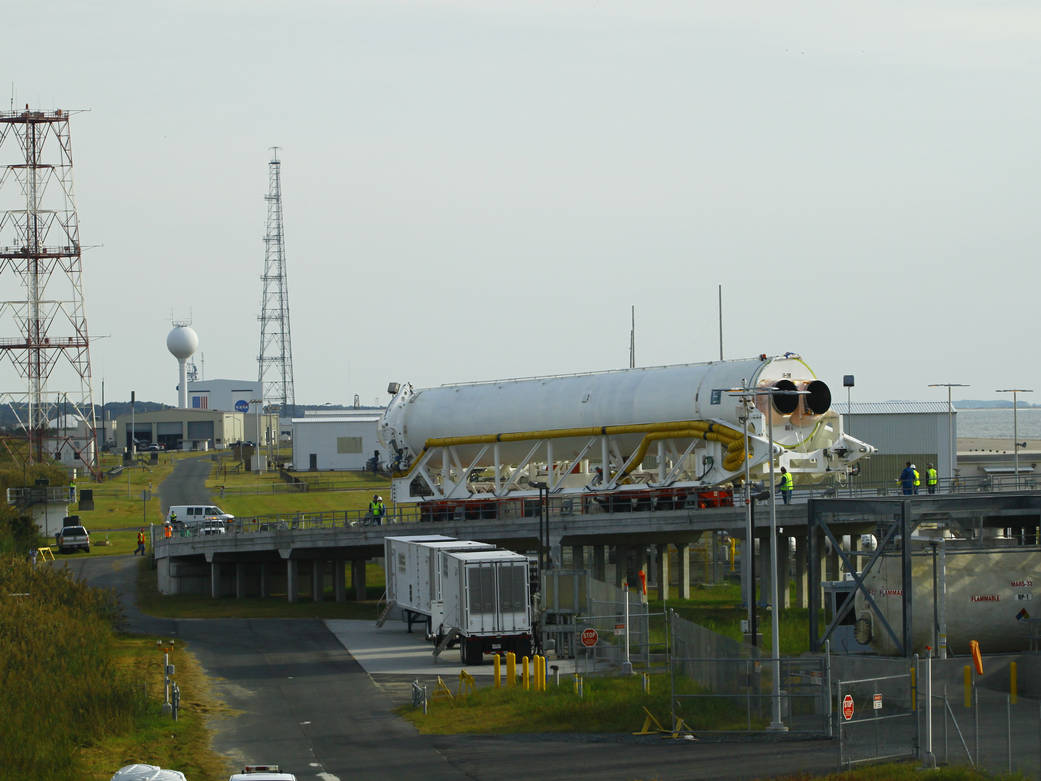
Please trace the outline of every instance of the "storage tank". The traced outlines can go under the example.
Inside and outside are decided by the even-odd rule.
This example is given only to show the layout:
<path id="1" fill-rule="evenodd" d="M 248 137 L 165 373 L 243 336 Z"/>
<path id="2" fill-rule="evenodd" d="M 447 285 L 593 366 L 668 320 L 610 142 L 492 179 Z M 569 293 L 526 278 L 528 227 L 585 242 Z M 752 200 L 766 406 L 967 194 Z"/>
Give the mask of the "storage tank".
<path id="1" fill-rule="evenodd" d="M 848 466 L 874 449 L 843 434 L 839 416 L 831 410 L 831 391 L 799 356 L 788 352 L 780 356 L 580 374 L 460 384 L 422 389 L 392 383 L 388 389 L 394 396 L 380 422 L 381 465 L 394 474 L 394 501 L 417 501 L 424 498 L 465 498 L 484 493 L 500 497 L 527 490 L 544 478 L 553 492 L 566 494 L 590 490 L 627 490 L 636 486 L 717 485 L 743 474 L 745 456 L 744 417 L 748 417 L 750 465 L 762 465 L 773 451 L 793 474 L 819 477 L 833 471 L 843 475 Z M 772 416 L 774 447 L 767 442 L 768 414 Z M 524 472 L 527 485 L 515 472 Z"/>
<path id="2" fill-rule="evenodd" d="M 1041 550 L 1016 546 L 981 548 L 969 541 L 944 542 L 944 556 L 934 556 L 931 547 L 916 549 L 912 556 L 912 608 L 911 643 L 914 651 L 923 653 L 926 646 L 938 648 L 938 639 L 934 631 L 934 610 L 946 620 L 948 650 L 955 654 L 968 654 L 970 640 L 978 640 L 984 653 L 1025 651 L 1041 617 L 1041 604 L 1033 600 L 1033 585 L 1041 572 Z M 884 617 L 899 638 L 902 625 L 901 555 L 886 553 L 864 578 L 864 584 Z M 855 599 L 857 619 L 856 636 L 861 643 L 869 643 L 882 655 L 898 654 L 898 647 L 870 609 L 863 593 L 858 590 Z M 946 581 L 946 595 L 941 602 L 934 602 L 934 560 L 937 584 Z"/>

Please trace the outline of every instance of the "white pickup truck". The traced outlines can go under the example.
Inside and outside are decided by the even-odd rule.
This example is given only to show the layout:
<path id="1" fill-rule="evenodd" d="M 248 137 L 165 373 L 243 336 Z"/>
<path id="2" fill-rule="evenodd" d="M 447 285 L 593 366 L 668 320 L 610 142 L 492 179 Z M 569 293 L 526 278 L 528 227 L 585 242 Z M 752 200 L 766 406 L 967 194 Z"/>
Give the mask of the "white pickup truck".
<path id="1" fill-rule="evenodd" d="M 89 534 L 83 525 L 73 525 L 63 527 L 56 537 L 56 542 L 60 552 L 64 553 L 69 551 L 82 550 L 89 553 L 90 549 L 90 541 Z"/>

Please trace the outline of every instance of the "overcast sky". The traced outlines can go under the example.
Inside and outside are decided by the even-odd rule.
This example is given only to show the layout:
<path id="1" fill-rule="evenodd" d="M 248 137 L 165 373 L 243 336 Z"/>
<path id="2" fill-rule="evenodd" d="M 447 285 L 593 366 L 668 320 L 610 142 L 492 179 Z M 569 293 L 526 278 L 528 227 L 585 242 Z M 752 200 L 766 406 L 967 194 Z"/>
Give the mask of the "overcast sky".
<path id="1" fill-rule="evenodd" d="M 856 375 L 853 401 L 947 398 L 932 382 L 970 382 L 954 398 L 997 398 L 1001 387 L 1041 388 L 1041 362 L 1036 361 L 1041 115 L 1041 6 L 1028 2 L 635 2 L 557 0 L 421 2 L 218 0 L 41 2 L 6 6 L 0 71 L 16 107 L 90 109 L 73 117 L 72 136 L 88 318 L 92 344 L 95 401 L 130 398 L 176 403 L 176 363 L 164 346 L 172 315 L 194 321 L 205 378 L 256 379 L 269 146 L 281 146 L 286 248 L 297 402 L 383 403 L 389 379 L 422 385 L 627 367 L 631 305 L 635 305 L 638 366 L 718 359 L 717 285 L 722 285 L 724 357 L 798 351 L 844 402 L 842 374 Z"/>

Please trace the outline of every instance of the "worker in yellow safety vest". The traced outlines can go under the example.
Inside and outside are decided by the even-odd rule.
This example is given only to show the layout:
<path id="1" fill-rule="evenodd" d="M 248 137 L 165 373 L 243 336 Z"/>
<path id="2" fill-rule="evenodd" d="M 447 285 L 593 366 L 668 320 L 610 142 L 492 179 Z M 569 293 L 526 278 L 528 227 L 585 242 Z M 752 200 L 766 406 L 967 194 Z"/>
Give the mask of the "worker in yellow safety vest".
<path id="1" fill-rule="evenodd" d="M 139 552 L 143 557 L 146 552 L 145 547 L 146 535 L 143 527 L 138 530 L 137 539 L 138 546 L 134 553 L 136 556 Z"/>
<path id="2" fill-rule="evenodd" d="M 935 494 L 938 483 L 938 473 L 933 464 L 929 463 L 927 466 L 927 489 L 929 494 Z"/>
<path id="3" fill-rule="evenodd" d="M 372 524 L 379 526 L 382 522 L 382 518 L 385 513 L 385 506 L 381 496 L 374 495 L 369 507 L 369 514 Z"/>
<path id="4" fill-rule="evenodd" d="M 916 467 L 916 465 L 912 463 L 911 468 L 913 472 L 913 491 L 916 496 L 919 492 L 920 484 L 920 474 Z"/>
<path id="5" fill-rule="evenodd" d="M 781 477 L 777 487 L 780 490 L 784 505 L 790 504 L 794 484 L 792 475 L 782 465 L 781 470 Z"/>

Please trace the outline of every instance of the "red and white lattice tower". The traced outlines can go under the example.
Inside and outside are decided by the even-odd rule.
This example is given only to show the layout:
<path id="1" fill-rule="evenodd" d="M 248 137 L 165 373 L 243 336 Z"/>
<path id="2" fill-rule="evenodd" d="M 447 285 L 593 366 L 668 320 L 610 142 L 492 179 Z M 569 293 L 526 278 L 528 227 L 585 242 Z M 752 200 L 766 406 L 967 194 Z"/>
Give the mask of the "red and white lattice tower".
<path id="1" fill-rule="evenodd" d="M 30 444 L 30 457 L 34 462 L 55 458 L 68 465 L 78 465 L 97 473 L 96 419 L 93 402 L 78 220 L 73 193 L 73 165 L 68 111 L 33 111 L 27 105 L 24 111 L 0 112 L 0 297 L 0 400 L 14 410 Z"/>

